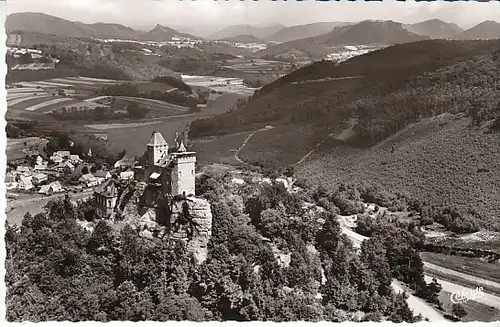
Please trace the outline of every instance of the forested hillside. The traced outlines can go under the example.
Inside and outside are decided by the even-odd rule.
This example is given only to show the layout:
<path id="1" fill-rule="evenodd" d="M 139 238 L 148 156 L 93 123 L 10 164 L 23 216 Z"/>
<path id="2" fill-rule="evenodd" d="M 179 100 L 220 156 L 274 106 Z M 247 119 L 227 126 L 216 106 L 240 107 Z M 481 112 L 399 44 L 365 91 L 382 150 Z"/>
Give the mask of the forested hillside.
<path id="1" fill-rule="evenodd" d="M 408 322 L 419 321 L 409 309 L 403 294 L 396 294 L 390 286 L 392 278 L 407 282 L 423 297 L 435 304 L 436 293 L 434 285 L 424 283 L 423 266 L 418 254 L 422 244 L 421 234 L 411 225 L 381 225 L 358 252 L 341 230 L 335 215 L 336 210 L 334 205 L 327 211 L 309 211 L 303 207 L 304 201 L 312 201 L 313 190 L 290 195 L 281 184 L 249 184 L 242 186 L 231 185 L 231 176 L 210 173 L 197 180 L 197 193 L 211 202 L 213 222 L 208 259 L 200 265 L 196 265 L 182 243 L 167 239 L 145 239 L 128 226 L 117 232 L 104 221 L 97 222 L 92 232 L 84 230 L 78 223 L 92 216 L 93 202 L 82 203 L 75 207 L 68 198 L 48 204 L 46 213 L 34 216 L 26 215 L 19 231 L 8 226 L 6 236 L 6 253 L 7 321 L 67 320 L 71 321 L 88 320 L 104 321 L 117 320 L 155 320 L 159 321 L 178 320 L 203 321 L 207 320 L 330 321 L 362 320 Z M 345 200 L 351 189 L 342 189 L 339 194 Z M 321 283 L 322 270 L 327 280 Z M 279 257 L 289 257 L 283 262 Z"/>
<path id="2" fill-rule="evenodd" d="M 478 122 L 496 118 L 498 113 L 500 58 L 500 41 L 455 41 L 433 40 L 395 46 L 354 58 L 339 65 L 327 62 L 319 62 L 298 70 L 264 87 L 250 99 L 247 107 L 207 120 L 193 122 L 190 132 L 192 136 L 211 135 L 240 131 L 267 124 L 306 122 L 312 124 L 319 124 L 328 129 L 338 119 L 354 118 L 358 120 L 356 139 L 358 145 L 366 146 L 374 144 L 418 118 L 446 112 L 466 112 Z M 330 81 L 320 79 L 354 77 L 350 79 Z"/>
<path id="3" fill-rule="evenodd" d="M 500 41 L 452 41 L 434 40 L 396 46 L 355 58 L 337 66 L 326 62 L 320 62 L 296 71 L 265 87 L 250 99 L 247 106 L 213 118 L 192 123 L 190 135 L 214 135 L 261 128 L 267 125 L 278 126 L 271 130 L 260 132 L 250 140 L 241 153 L 243 159 L 249 163 L 280 170 L 294 165 L 318 144 L 323 144 L 295 169 L 296 175 L 330 188 L 343 181 L 364 182 L 403 192 L 420 201 L 425 201 L 438 218 L 446 210 L 455 210 L 455 217 L 464 217 L 465 223 L 451 224 L 449 219 L 444 225 L 449 229 L 460 232 L 474 231 L 482 228 L 498 230 L 500 191 L 494 182 L 500 178 L 498 174 L 500 131 Z M 335 139 L 347 126 L 347 122 L 353 123 L 345 137 Z M 349 76 L 358 78 L 326 81 L 321 79 Z M 435 121 L 429 126 L 426 119 Z M 275 138 L 276 142 L 262 141 Z M 446 118 L 434 118 L 444 114 Z"/>

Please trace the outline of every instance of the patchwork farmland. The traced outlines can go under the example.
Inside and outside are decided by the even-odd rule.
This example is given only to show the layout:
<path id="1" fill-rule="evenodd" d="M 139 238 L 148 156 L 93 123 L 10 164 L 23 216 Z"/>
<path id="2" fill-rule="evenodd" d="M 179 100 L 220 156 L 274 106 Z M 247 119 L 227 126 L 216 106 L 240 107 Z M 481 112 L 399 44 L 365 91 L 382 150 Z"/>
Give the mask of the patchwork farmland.
<path id="1" fill-rule="evenodd" d="M 17 82 L 14 86 L 7 89 L 7 106 L 9 110 L 16 110 L 16 116 L 29 116 L 29 114 L 23 115 L 23 111 L 30 111 L 38 113 L 47 114 L 64 107 L 76 109 L 82 108 L 89 109 L 93 109 L 99 105 L 99 100 L 104 100 L 111 97 L 103 96 L 96 96 L 96 91 L 104 87 L 125 83 L 133 83 L 141 92 L 154 91 L 172 92 L 177 89 L 163 84 L 144 81 L 129 81 L 101 79 L 81 77 L 69 77 L 65 78 L 56 78 L 44 81 L 24 82 Z M 170 115 L 184 114 L 188 112 L 189 108 L 163 101 L 150 99 L 118 96 L 119 104 L 123 104 L 124 107 L 131 103 L 135 103 L 152 111 L 156 111 L 155 114 Z"/>

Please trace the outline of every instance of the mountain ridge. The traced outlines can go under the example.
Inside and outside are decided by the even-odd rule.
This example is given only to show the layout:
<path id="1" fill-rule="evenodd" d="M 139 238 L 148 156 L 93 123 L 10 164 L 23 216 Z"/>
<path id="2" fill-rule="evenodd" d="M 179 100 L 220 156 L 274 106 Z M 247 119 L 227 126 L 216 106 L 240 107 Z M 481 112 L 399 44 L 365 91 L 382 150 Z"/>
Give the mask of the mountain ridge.
<path id="1" fill-rule="evenodd" d="M 464 31 L 456 37 L 459 39 L 465 40 L 468 39 L 495 39 L 500 38 L 500 23 L 492 20 L 486 20 Z"/>
<path id="2" fill-rule="evenodd" d="M 218 40 L 235 37 L 239 35 L 251 35 L 260 39 L 266 39 L 286 26 L 278 24 L 262 27 L 245 24 L 241 24 L 239 25 L 235 25 L 229 26 L 209 35 L 206 39 Z"/>
<path id="3" fill-rule="evenodd" d="M 444 38 L 446 39 L 455 37 L 464 31 L 461 27 L 456 24 L 452 23 L 448 23 L 438 19 L 431 19 L 422 22 L 411 24 L 403 24 L 404 28 L 416 34 L 429 36 L 434 39 L 437 38 Z"/>
<path id="4" fill-rule="evenodd" d="M 169 41 L 174 35 L 195 38 L 189 34 L 181 33 L 171 28 L 157 24 L 155 28 L 147 32 L 139 31 L 127 26 L 119 24 L 98 22 L 99 23 L 88 24 L 77 21 L 72 21 L 43 13 L 27 12 L 11 14 L 7 16 L 5 26 L 8 33 L 19 32 L 31 32 L 68 37 L 85 37 L 106 38 L 129 39 L 137 39 L 151 41 Z"/>

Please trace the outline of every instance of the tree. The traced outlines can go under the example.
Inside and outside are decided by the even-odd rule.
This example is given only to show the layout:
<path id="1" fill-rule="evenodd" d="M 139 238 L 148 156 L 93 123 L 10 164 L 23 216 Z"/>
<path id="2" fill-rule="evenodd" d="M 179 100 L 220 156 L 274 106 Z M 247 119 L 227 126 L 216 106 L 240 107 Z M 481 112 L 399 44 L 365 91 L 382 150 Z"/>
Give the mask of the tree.
<path id="1" fill-rule="evenodd" d="M 128 105 L 126 110 L 130 118 L 139 119 L 141 119 L 145 117 L 148 112 L 149 111 L 145 108 L 143 108 L 139 107 L 137 103 L 132 103 Z"/>
<path id="2" fill-rule="evenodd" d="M 459 319 L 460 319 L 466 316 L 468 313 L 462 303 L 456 303 L 452 305 L 452 314 Z"/>

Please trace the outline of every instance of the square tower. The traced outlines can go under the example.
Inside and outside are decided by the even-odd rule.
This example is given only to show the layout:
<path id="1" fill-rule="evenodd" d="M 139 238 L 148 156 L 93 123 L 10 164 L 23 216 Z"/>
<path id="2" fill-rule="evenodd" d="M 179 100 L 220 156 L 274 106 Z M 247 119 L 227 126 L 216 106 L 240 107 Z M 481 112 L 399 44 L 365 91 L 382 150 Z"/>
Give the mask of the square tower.
<path id="1" fill-rule="evenodd" d="M 185 196 L 195 195 L 195 169 L 196 157 L 195 152 L 188 152 L 185 147 L 182 141 L 176 153 L 172 153 L 172 168 L 170 172 L 171 176 L 171 194 L 174 195 L 187 195 Z"/>
<path id="2" fill-rule="evenodd" d="M 163 157 L 168 156 L 168 144 L 165 140 L 161 133 L 157 131 L 154 131 L 150 140 L 147 145 L 148 161 L 148 174 L 151 174 L 153 172 L 157 172 L 155 166 Z"/>

